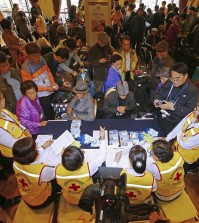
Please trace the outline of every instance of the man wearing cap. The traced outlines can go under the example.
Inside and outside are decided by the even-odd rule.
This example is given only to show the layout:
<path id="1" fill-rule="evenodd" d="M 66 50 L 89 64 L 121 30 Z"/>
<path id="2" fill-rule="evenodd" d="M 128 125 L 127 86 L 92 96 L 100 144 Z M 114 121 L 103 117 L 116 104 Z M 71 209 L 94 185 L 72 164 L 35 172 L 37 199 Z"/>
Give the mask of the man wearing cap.
<path id="1" fill-rule="evenodd" d="M 57 15 L 53 15 L 55 16 L 52 16 L 52 21 L 54 23 L 49 26 L 49 37 L 51 45 L 53 48 L 57 46 L 59 42 L 57 34 L 57 29 L 59 25 L 59 17 Z"/>
<path id="2" fill-rule="evenodd" d="M 174 60 L 168 55 L 168 51 L 169 47 L 168 43 L 164 41 L 160 41 L 155 47 L 156 55 L 152 63 L 152 69 L 150 82 L 150 102 L 154 101 L 153 100 L 151 97 L 152 96 L 154 91 L 160 82 L 160 80 L 156 75 L 157 71 L 161 70 L 164 67 L 170 67 L 174 64 Z M 149 72 L 150 74 L 150 71 Z"/>
<path id="3" fill-rule="evenodd" d="M 135 106 L 135 102 L 134 95 L 133 93 L 129 91 L 129 87 L 127 82 L 125 81 L 119 81 L 116 86 L 116 91 L 113 91 L 108 94 L 105 99 L 103 108 L 104 116 L 103 118 L 110 119 L 119 119 L 130 118 L 133 110 Z"/>
<path id="4" fill-rule="evenodd" d="M 74 98 L 71 101 L 68 105 L 66 116 L 63 117 L 64 120 L 68 120 L 79 119 L 87 121 L 93 121 L 95 117 L 94 110 L 94 103 L 93 99 L 91 95 L 88 91 L 89 91 L 89 87 L 88 87 L 86 82 L 82 81 L 78 81 L 76 85 L 73 89 L 73 91 L 75 94 Z"/>
<path id="5" fill-rule="evenodd" d="M 103 80 L 104 82 L 105 78 L 108 66 L 110 65 L 110 57 L 112 54 L 112 49 L 110 45 L 109 46 L 110 40 L 108 36 L 105 32 L 100 32 L 98 35 L 98 40 L 96 44 L 89 49 L 88 54 L 88 60 L 90 65 L 93 69 L 93 77 L 94 83 L 95 93 L 100 93 L 102 90 Z"/>

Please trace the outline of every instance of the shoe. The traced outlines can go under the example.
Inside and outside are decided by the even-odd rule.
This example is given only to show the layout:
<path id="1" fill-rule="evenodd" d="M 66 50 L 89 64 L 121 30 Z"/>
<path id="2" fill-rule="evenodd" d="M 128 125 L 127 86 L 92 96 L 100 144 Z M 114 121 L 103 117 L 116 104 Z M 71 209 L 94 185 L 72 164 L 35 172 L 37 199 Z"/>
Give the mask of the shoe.
<path id="1" fill-rule="evenodd" d="M 191 169 L 187 170 L 187 174 L 194 174 L 198 173 L 198 168 L 193 168 L 195 169 Z"/>

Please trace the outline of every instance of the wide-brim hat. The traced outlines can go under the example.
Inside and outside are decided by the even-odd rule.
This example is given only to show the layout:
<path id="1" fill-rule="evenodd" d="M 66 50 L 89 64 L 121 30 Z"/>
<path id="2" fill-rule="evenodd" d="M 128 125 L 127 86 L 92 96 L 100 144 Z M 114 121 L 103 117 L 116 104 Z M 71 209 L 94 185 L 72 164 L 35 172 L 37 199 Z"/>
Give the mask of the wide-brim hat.
<path id="1" fill-rule="evenodd" d="M 73 86 L 73 92 L 75 93 L 79 93 L 79 94 L 83 93 L 87 93 L 89 91 L 89 87 L 88 87 L 86 82 L 84 81 L 78 81 L 75 86 L 74 88 Z"/>

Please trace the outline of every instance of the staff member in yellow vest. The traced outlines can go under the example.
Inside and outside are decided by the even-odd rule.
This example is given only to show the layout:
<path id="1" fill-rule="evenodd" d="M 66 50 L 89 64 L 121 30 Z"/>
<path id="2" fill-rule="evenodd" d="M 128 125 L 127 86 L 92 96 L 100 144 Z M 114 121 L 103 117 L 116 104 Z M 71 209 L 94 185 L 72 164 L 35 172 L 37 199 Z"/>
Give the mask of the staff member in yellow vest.
<path id="1" fill-rule="evenodd" d="M 101 140 L 100 141 L 99 156 L 94 159 L 96 160 L 90 160 L 84 159 L 84 153 L 78 148 L 74 146 L 70 146 L 64 150 L 63 154 L 62 155 L 62 162 L 59 166 L 58 164 L 56 171 L 56 175 L 57 183 L 62 187 L 63 195 L 66 201 L 70 204 L 72 204 L 77 205 L 82 194 L 85 188 L 89 185 L 93 183 L 92 180 L 92 175 L 94 175 L 98 169 L 98 167 L 102 165 L 106 158 L 106 152 L 105 133 L 104 129 L 100 127 L 100 136 Z"/>
<path id="2" fill-rule="evenodd" d="M 14 161 L 13 166 L 16 176 L 20 193 L 23 199 L 31 208 L 36 209 L 44 208 L 55 200 L 59 195 L 61 188 L 57 184 L 55 178 L 55 167 L 46 165 L 47 164 L 42 164 L 39 160 L 40 157 L 45 148 L 49 147 L 53 141 L 50 140 L 45 142 L 40 148 L 36 148 L 36 144 L 34 140 L 30 137 L 27 137 L 20 139 L 14 144 L 13 149 L 13 157 Z"/>
<path id="3" fill-rule="evenodd" d="M 173 152 L 172 148 L 168 142 L 164 140 L 157 140 L 152 143 L 152 148 L 151 152 L 152 160 L 148 159 L 147 166 L 147 170 L 151 172 L 154 176 L 156 180 L 157 184 L 157 189 L 155 193 L 158 199 L 165 201 L 169 201 L 174 199 L 180 195 L 184 190 L 185 185 L 184 180 L 184 171 L 183 166 L 184 162 L 181 156 L 178 152 Z"/>
<path id="4" fill-rule="evenodd" d="M 199 164 L 199 101 L 196 107 L 193 112 L 189 113 L 185 118 L 183 118 L 181 122 L 167 135 L 166 140 L 169 141 L 176 138 L 175 145 L 175 149 L 180 153 L 183 158 L 185 162 L 184 167 L 185 173 L 189 172 L 193 173 L 198 171 L 197 167 Z"/>
<path id="5" fill-rule="evenodd" d="M 135 145 L 137 146 L 132 147 L 129 153 L 130 168 L 123 169 L 121 173 L 126 173 L 127 177 L 127 183 L 126 194 L 129 198 L 131 204 L 136 204 L 143 203 L 146 199 L 150 197 L 151 193 L 152 192 L 156 190 L 157 186 L 156 182 L 152 174 L 151 173 L 146 171 L 146 166 L 147 154 L 144 148 L 139 145 Z M 116 154 L 114 162 L 118 163 L 121 157 L 122 153 L 122 151 L 117 153 Z"/>
<path id="6" fill-rule="evenodd" d="M 9 174 L 13 174 L 13 170 L 12 166 L 13 160 L 12 149 L 13 145 L 17 140 L 26 136 L 31 136 L 30 132 L 21 124 L 20 123 L 17 117 L 12 113 L 5 109 L 5 100 L 2 93 L 0 92 L 0 143 L 0 164 L 4 168 L 0 170 L 0 173 L 1 179 L 7 180 L 7 173 Z"/>

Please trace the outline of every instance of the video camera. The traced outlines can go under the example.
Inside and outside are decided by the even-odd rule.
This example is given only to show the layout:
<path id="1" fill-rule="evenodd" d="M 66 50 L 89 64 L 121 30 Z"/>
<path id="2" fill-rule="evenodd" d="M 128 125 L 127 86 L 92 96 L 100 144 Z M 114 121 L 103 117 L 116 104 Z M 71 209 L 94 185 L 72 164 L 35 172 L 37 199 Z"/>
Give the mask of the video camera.
<path id="1" fill-rule="evenodd" d="M 87 212 L 93 213 L 93 205 L 95 204 L 96 223 L 126 223 L 133 220 L 143 220 L 148 219 L 149 214 L 153 211 L 158 211 L 157 205 L 147 204 L 143 204 L 134 206 L 130 204 L 129 200 L 125 193 L 126 187 L 126 183 L 127 177 L 125 173 L 121 174 L 122 168 L 99 167 L 99 173 L 101 177 L 98 179 L 98 183 L 90 185 L 85 189 L 80 199 L 78 206 L 83 210 Z"/>

